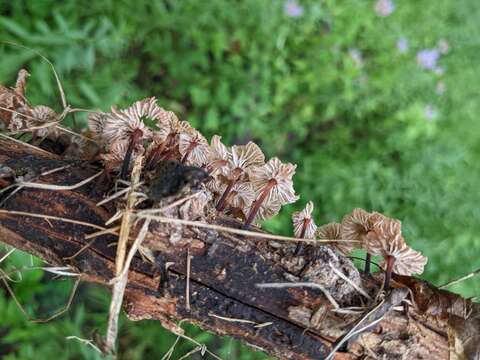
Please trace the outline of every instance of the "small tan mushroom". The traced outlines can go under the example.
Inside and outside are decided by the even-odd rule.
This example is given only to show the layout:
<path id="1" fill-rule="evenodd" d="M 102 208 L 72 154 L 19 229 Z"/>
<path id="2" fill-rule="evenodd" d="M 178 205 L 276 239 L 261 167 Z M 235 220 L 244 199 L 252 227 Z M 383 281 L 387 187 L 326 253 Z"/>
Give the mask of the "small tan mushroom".
<path id="1" fill-rule="evenodd" d="M 347 240 L 342 238 L 341 227 L 340 223 L 329 223 L 320 227 L 319 227 L 316 233 L 316 239 L 333 240 Z M 351 242 L 343 241 L 333 241 L 327 244 L 344 255 L 348 255 L 355 247 L 355 243 Z"/>
<path id="2" fill-rule="evenodd" d="M 410 276 L 414 274 L 421 274 L 428 259 L 419 252 L 409 247 L 406 243 L 402 235 L 401 228 L 401 222 L 395 219 L 386 218 L 373 224 L 373 228 L 366 237 L 364 245 L 370 254 L 380 255 L 384 258 L 385 272 L 386 271 L 384 288 L 388 289 L 392 271 L 400 275 Z"/>
<path id="3" fill-rule="evenodd" d="M 228 159 L 228 164 L 222 168 L 222 175 L 226 180 L 227 186 L 222 196 L 218 202 L 216 207 L 218 211 L 222 211 L 226 204 L 225 202 L 227 197 L 235 183 L 239 181 L 245 181 L 247 177 L 247 170 L 256 167 L 263 165 L 265 160 L 264 155 L 260 148 L 254 142 L 250 142 L 245 145 L 234 145 L 231 150 L 231 158 Z"/>
<path id="4" fill-rule="evenodd" d="M 180 153 L 182 157 L 181 162 L 200 167 L 206 165 L 208 161 L 210 150 L 209 144 L 203 135 L 198 131 L 192 128 L 190 131 L 180 133 L 178 143 Z"/>
<path id="5" fill-rule="evenodd" d="M 284 164 L 277 158 L 271 158 L 265 165 L 247 169 L 249 180 L 253 186 L 257 194 L 256 199 L 252 205 L 244 225 L 245 228 L 248 228 L 255 218 L 262 207 L 272 206 L 275 208 L 297 201 L 299 197 L 295 193 L 292 178 L 295 173 L 296 165 L 288 163 Z"/>
<path id="6" fill-rule="evenodd" d="M 217 135 L 214 135 L 211 140 L 207 171 L 213 176 L 217 175 L 218 172 L 225 170 L 227 166 L 232 159 L 232 154 L 230 150 L 221 142 L 221 137 Z"/>
<path id="7" fill-rule="evenodd" d="M 302 211 L 294 212 L 292 215 L 292 220 L 294 229 L 294 233 L 295 237 L 300 238 L 304 238 L 311 239 L 315 238 L 315 235 L 317 228 L 316 224 L 312 218 L 312 214 L 314 207 L 313 202 L 310 200 Z"/>

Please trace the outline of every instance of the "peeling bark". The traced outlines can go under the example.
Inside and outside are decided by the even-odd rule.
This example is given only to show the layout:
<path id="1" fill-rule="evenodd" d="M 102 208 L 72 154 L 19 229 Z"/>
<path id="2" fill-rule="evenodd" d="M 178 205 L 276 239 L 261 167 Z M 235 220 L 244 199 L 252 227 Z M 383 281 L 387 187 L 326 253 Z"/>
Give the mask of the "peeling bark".
<path id="1" fill-rule="evenodd" d="M 173 245 L 168 233 L 172 231 L 172 225 L 156 224 L 151 227 L 146 243 L 161 264 L 171 262 L 166 279 L 156 264 L 145 262 L 138 256 L 133 259 L 123 307 L 131 320 L 154 319 L 173 331 L 181 331 L 176 325 L 178 320 L 188 321 L 216 334 L 232 336 L 281 359 L 323 359 L 328 355 L 334 342 L 343 335 L 360 315 L 339 315 L 320 290 L 312 288 L 258 289 L 254 284 L 292 281 L 315 282 L 322 285 L 342 307 L 367 305 L 370 301 L 330 270 L 332 265 L 374 298 L 382 281 L 382 276 L 369 276 L 355 269 L 350 260 L 324 246 L 304 246 L 300 256 L 295 255 L 295 244 L 283 244 L 252 237 L 242 237 L 219 231 L 183 226 L 175 230 L 182 239 Z M 376 356 L 387 359 L 448 359 L 452 347 L 459 344 L 473 347 L 470 353 L 464 352 L 467 359 L 478 351 L 471 342 L 465 344 L 465 337 L 479 339 L 479 306 L 417 279 L 393 276 L 393 287 L 408 287 L 412 304 L 407 311 L 390 308 L 380 322 L 360 335 L 345 352 L 338 352 L 334 359 L 357 359 Z M 0 240 L 8 244 L 37 256 L 54 265 L 71 266 L 81 273 L 83 280 L 107 285 L 115 272 L 115 250 L 116 235 L 100 235 L 90 247 L 72 259 L 66 260 L 89 242 L 84 236 L 98 230 L 87 226 L 8 213 L 0 211 Z M 101 200 L 95 193 L 91 183 L 72 191 L 55 191 L 23 188 L 4 203 L 3 210 L 51 215 L 103 226 L 115 210 L 111 207 L 99 207 L 95 204 Z M 35 181 L 51 184 L 75 184 L 101 170 L 90 165 L 65 160 L 5 139 L 0 139 L 0 164 L 12 169 L 16 176 L 31 176 L 65 165 L 71 166 L 66 170 L 42 177 Z M 190 311 L 185 300 L 187 246 L 192 254 L 190 281 Z M 217 224 L 240 228 L 241 224 L 229 219 L 219 217 L 214 220 Z M 5 177 L 0 184 L 3 188 L 14 179 Z"/>

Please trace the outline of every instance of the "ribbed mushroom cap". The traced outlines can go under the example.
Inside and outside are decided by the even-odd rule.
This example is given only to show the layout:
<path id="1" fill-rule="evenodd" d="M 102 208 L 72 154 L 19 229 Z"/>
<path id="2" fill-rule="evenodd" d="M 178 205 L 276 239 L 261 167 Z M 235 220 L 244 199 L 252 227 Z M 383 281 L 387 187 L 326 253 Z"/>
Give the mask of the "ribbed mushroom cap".
<path id="1" fill-rule="evenodd" d="M 31 116 L 36 119 L 32 121 L 34 126 L 38 126 L 52 122 L 57 119 L 57 114 L 51 108 L 42 105 L 38 105 L 32 109 Z M 40 137 L 43 137 L 49 135 L 53 135 L 55 138 L 58 134 L 57 130 L 54 125 L 36 130 L 36 134 Z"/>
<path id="2" fill-rule="evenodd" d="M 295 193 L 292 177 L 295 173 L 296 165 L 289 163 L 282 163 L 278 158 L 274 157 L 262 166 L 249 168 L 247 171 L 249 178 L 249 180 L 257 193 L 261 193 L 264 188 L 271 180 L 275 181 L 275 185 L 271 189 L 265 199 L 265 203 L 273 204 L 277 203 L 281 206 L 297 201 L 299 198 Z"/>
<path id="3" fill-rule="evenodd" d="M 318 228 L 316 235 L 316 239 L 335 240 L 347 240 L 342 238 L 341 227 L 340 223 L 328 223 Z M 337 242 L 326 243 L 346 256 L 355 248 L 355 243 L 352 243 L 344 241 Z"/>
<path id="4" fill-rule="evenodd" d="M 227 165 L 227 166 L 222 168 L 222 173 L 227 179 L 232 180 L 245 179 L 247 170 L 254 167 L 258 167 L 264 164 L 265 157 L 259 146 L 252 142 L 249 142 L 245 145 L 234 145 L 231 149 L 231 156 Z"/>
<path id="5" fill-rule="evenodd" d="M 209 144 L 205 138 L 201 133 L 196 130 L 192 128 L 190 131 L 180 133 L 178 143 L 179 147 L 179 151 L 182 157 L 187 156 L 185 163 L 196 166 L 200 167 L 207 164 L 209 156 L 210 150 Z"/>
<path id="6" fill-rule="evenodd" d="M 366 236 L 364 245 L 369 253 L 376 255 L 381 255 L 385 258 L 390 256 L 395 258 L 393 272 L 402 275 L 409 276 L 415 274 L 421 274 L 428 259 L 419 252 L 409 247 L 406 243 L 402 235 L 401 228 L 401 221 L 394 219 L 386 218 L 375 223 L 372 230 Z"/>
<path id="7" fill-rule="evenodd" d="M 259 208 L 254 221 L 256 223 L 259 221 L 268 219 L 273 217 L 278 214 L 281 208 L 281 205 L 277 202 L 270 203 L 268 202 L 264 202 L 260 208 Z M 250 211 L 251 205 L 250 207 L 246 213 Z"/>
<path id="8" fill-rule="evenodd" d="M 107 151 L 101 154 L 100 157 L 101 161 L 104 163 L 105 167 L 111 170 L 119 170 L 123 163 L 127 150 L 129 146 L 129 142 L 124 140 L 117 140 L 109 145 Z M 134 149 L 134 154 L 139 154 L 143 151 L 143 147 L 141 145 L 137 145 Z M 129 165 L 129 169 L 133 164 L 132 159 Z"/>
<path id="9" fill-rule="evenodd" d="M 371 226 L 368 220 L 371 215 L 370 213 L 360 208 L 356 208 L 351 213 L 344 216 L 341 223 L 341 237 L 345 239 L 354 240 L 358 240 L 362 241 L 368 232 Z"/>
<path id="10" fill-rule="evenodd" d="M 214 135 L 211 140 L 207 170 L 208 168 L 210 172 L 213 177 L 224 169 L 226 170 L 228 165 L 232 160 L 232 154 L 230 150 L 221 142 L 221 137 L 217 135 Z"/>
<path id="11" fill-rule="evenodd" d="M 300 238 L 303 234 L 303 238 L 312 239 L 314 238 L 316 233 L 317 227 L 315 223 L 312 218 L 312 214 L 314 207 L 313 202 L 309 201 L 303 210 L 296 212 L 292 213 L 292 220 L 294 229 L 294 233 L 295 237 Z"/>

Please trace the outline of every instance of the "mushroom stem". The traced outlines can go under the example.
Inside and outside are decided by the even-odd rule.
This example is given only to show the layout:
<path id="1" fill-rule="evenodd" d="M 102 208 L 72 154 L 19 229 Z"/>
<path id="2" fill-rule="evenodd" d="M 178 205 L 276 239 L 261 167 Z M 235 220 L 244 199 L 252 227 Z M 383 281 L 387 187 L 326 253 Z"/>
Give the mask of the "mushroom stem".
<path id="1" fill-rule="evenodd" d="M 260 208 L 260 207 L 272 188 L 277 185 L 277 181 L 274 179 L 270 179 L 264 187 L 261 192 L 259 196 L 254 202 L 251 208 L 244 225 L 243 227 L 244 229 L 248 229 L 255 218 Z"/>
<path id="2" fill-rule="evenodd" d="M 307 227 L 308 227 L 312 220 L 311 218 L 305 218 L 303 221 L 301 233 L 300 234 L 300 238 L 304 238 Z M 294 254 L 295 256 L 298 255 L 302 246 L 302 242 L 298 242 L 295 249 Z"/>
<path id="3" fill-rule="evenodd" d="M 148 157 L 146 164 L 146 169 L 149 171 L 153 170 L 156 166 L 158 162 L 165 147 L 165 142 L 163 142 L 151 151 Z"/>
<path id="4" fill-rule="evenodd" d="M 133 151 L 138 142 L 141 138 L 143 135 L 143 131 L 139 129 L 136 129 L 132 134 L 130 137 L 130 142 L 126 152 L 124 160 L 121 168 L 120 175 L 120 179 L 125 180 L 126 180 L 127 174 L 131 160 Z"/>
<path id="5" fill-rule="evenodd" d="M 216 206 L 217 211 L 223 211 L 226 205 L 227 200 L 226 202 L 228 196 L 232 189 L 235 183 L 235 181 L 234 180 L 230 180 L 224 192 L 218 202 Z"/>
<path id="6" fill-rule="evenodd" d="M 181 163 L 185 163 L 188 158 L 188 157 L 193 150 L 198 144 L 196 141 L 192 141 L 194 142 L 191 142 L 186 150 L 185 154 L 184 155 L 181 160 Z"/>
<path id="7" fill-rule="evenodd" d="M 364 272 L 368 274 L 370 273 L 371 265 L 371 254 L 367 253 L 366 256 L 365 261 L 365 265 Z"/>
<path id="8" fill-rule="evenodd" d="M 395 263 L 395 258 L 392 256 L 387 256 L 385 260 L 386 260 L 386 266 L 384 284 L 384 289 L 386 292 L 389 288 L 389 286 L 393 269 L 394 261 Z"/>

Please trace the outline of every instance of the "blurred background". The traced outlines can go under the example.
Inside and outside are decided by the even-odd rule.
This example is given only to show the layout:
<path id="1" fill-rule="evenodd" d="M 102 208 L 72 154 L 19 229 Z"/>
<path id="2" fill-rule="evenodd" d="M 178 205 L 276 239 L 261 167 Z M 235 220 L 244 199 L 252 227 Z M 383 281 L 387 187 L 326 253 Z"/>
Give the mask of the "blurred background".
<path id="1" fill-rule="evenodd" d="M 479 102 L 480 2 L 469 0 L 253 0 L 112 1 L 0 1 L 0 39 L 35 48 L 51 60 L 59 74 L 69 102 L 73 107 L 107 109 L 114 103 L 124 107 L 145 96 L 156 96 L 163 107 L 173 110 L 208 136 L 219 133 L 228 145 L 255 140 L 270 155 L 298 164 L 295 184 L 301 199 L 297 204 L 283 209 L 281 214 L 264 226 L 279 234 L 291 234 L 290 213 L 313 199 L 317 224 L 341 220 L 342 216 L 356 207 L 379 211 L 402 220 L 406 240 L 430 259 L 422 277 L 438 285 L 480 267 L 480 143 Z M 95 359 L 100 357 L 91 348 L 65 336 L 92 337 L 93 330 L 105 331 L 110 293 L 93 285 L 81 284 L 69 312 L 48 324 L 29 323 L 4 287 L 0 286 L 0 358 L 5 359 Z M 18 70 L 25 67 L 32 74 L 26 93 L 33 104 L 44 104 L 60 110 L 60 99 L 50 66 L 33 52 L 0 43 L 0 83 L 13 85 Z M 41 271 L 26 271 L 9 283 L 30 317 L 46 317 L 67 302 L 73 281 L 55 279 Z M 123 319 L 120 336 L 121 359 L 160 359 L 175 342 L 175 336 L 162 329 L 159 323 L 146 321 L 135 323 Z M 224 359 L 267 359 L 264 355 L 227 338 L 219 338 L 193 327 L 185 326 L 188 335 L 205 344 Z M 0 264 L 3 270 L 40 264 L 39 260 L 16 251 Z M 480 276 L 449 288 L 467 297 L 480 296 Z M 170 359 L 178 359 L 196 346 L 181 339 Z M 0 258 L 10 249 L 0 245 Z M 198 352 L 189 358 L 200 359 Z"/>

